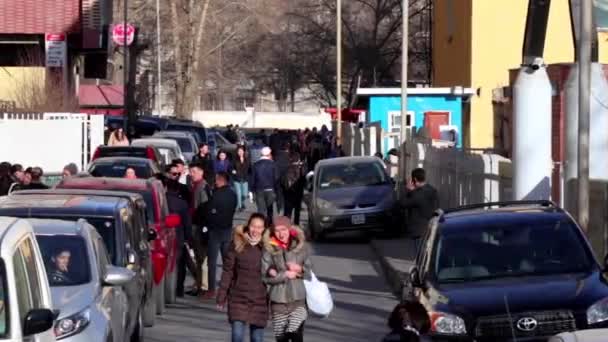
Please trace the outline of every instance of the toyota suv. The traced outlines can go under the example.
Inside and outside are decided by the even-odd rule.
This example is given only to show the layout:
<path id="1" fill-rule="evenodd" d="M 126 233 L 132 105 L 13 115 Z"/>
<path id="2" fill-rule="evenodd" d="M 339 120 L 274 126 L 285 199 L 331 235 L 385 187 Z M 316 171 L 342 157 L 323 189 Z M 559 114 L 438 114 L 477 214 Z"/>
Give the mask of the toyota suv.
<path id="1" fill-rule="evenodd" d="M 570 215 L 549 201 L 521 201 L 474 205 L 438 213 L 431 221 L 417 256 L 416 265 L 411 271 L 411 295 L 428 309 L 431 322 L 431 333 L 433 341 L 546 341 L 556 333 L 608 327 L 608 286 L 605 273 L 608 269 L 606 264 L 597 261 L 584 234 Z"/>

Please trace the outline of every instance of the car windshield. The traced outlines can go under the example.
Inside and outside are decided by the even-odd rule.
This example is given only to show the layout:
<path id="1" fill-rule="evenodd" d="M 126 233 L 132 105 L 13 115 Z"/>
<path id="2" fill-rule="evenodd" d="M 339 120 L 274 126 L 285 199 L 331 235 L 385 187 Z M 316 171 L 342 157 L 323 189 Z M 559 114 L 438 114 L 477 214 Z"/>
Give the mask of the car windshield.
<path id="1" fill-rule="evenodd" d="M 89 283 L 91 279 L 88 254 L 85 241 L 81 236 L 67 235 L 37 235 L 36 238 L 40 247 L 43 259 L 45 264 L 50 287 L 69 286 L 75 286 Z"/>
<path id="2" fill-rule="evenodd" d="M 319 170 L 319 185 L 321 190 L 327 189 L 348 187 L 382 185 L 388 184 L 389 180 L 381 164 L 377 162 L 361 162 L 357 163 L 351 163 L 328 165 L 323 166 Z"/>
<path id="3" fill-rule="evenodd" d="M 172 139 L 176 141 L 180 147 L 180 148 L 183 152 L 190 153 L 194 152 L 193 146 L 192 145 L 190 139 L 183 137 L 169 137 L 169 139 Z"/>
<path id="4" fill-rule="evenodd" d="M 200 142 L 207 140 L 205 129 L 201 127 L 199 127 L 188 125 L 171 124 L 167 126 L 167 130 L 173 130 L 186 131 L 194 133 L 196 135 L 196 139 L 201 141 Z"/>
<path id="5" fill-rule="evenodd" d="M 586 272 L 592 270 L 592 260 L 576 227 L 568 220 L 555 220 L 551 222 L 539 222 L 496 225 L 444 231 L 438 240 L 434 262 L 435 277 L 441 283 L 469 281 L 529 275 L 541 275 Z"/>
<path id="6" fill-rule="evenodd" d="M 101 148 L 99 154 L 98 158 L 119 156 L 128 157 L 136 157 L 147 158 L 147 152 L 145 148 L 139 148 L 127 147 L 123 148 L 119 147 L 114 147 L 110 148 Z"/>
<path id="7" fill-rule="evenodd" d="M 89 173 L 94 177 L 101 177 L 122 178 L 124 177 L 128 168 L 134 169 L 137 178 L 149 178 L 153 176 L 151 171 L 148 165 L 142 164 L 138 164 L 130 163 L 132 164 L 122 163 L 93 163 L 89 168 Z"/>

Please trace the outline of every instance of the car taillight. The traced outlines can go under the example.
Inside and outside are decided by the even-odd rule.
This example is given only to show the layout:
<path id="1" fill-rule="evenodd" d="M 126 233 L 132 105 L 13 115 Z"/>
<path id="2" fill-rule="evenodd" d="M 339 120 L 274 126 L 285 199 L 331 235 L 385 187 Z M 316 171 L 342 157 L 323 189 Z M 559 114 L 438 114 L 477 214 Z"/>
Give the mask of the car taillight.
<path id="1" fill-rule="evenodd" d="M 152 148 L 148 147 L 146 151 L 147 157 L 147 158 L 158 162 L 158 161 L 154 152 Z"/>
<path id="2" fill-rule="evenodd" d="M 95 151 L 93 155 L 91 160 L 95 160 L 99 158 L 101 153 L 101 151 L 99 147 L 95 150 Z"/>

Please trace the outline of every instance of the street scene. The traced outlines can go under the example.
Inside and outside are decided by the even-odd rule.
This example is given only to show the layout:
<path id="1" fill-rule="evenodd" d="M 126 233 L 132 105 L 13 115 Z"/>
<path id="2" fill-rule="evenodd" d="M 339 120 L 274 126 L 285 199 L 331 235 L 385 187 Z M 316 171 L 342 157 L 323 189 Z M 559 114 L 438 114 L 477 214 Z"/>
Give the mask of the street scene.
<path id="1" fill-rule="evenodd" d="M 608 134 L 608 0 L 169 0 L 0 0 L 0 341 L 166 342 L 170 341 L 295 342 L 379 341 L 386 342 L 607 342 L 608 334 Z"/>

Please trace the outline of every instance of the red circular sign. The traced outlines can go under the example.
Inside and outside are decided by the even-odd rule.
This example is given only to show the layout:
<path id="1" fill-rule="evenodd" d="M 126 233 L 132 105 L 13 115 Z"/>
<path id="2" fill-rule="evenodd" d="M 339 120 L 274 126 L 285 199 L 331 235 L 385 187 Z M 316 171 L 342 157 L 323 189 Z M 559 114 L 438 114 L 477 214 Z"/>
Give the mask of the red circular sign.
<path id="1" fill-rule="evenodd" d="M 126 44 L 127 46 L 132 44 L 134 40 L 135 31 L 135 27 L 131 24 L 127 24 L 125 29 L 125 25 L 121 24 L 117 24 L 113 26 L 112 33 L 112 39 L 115 44 L 119 46 L 125 46 L 125 34 L 127 40 Z M 126 29 L 126 34 L 124 33 Z"/>

